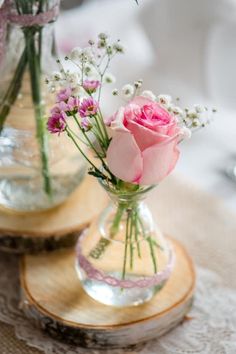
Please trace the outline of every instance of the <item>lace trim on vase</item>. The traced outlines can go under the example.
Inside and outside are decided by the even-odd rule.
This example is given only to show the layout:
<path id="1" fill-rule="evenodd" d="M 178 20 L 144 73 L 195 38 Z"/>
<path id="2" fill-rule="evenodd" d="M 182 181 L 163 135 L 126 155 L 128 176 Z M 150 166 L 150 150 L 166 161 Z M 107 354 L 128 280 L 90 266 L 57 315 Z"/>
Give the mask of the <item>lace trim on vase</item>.
<path id="1" fill-rule="evenodd" d="M 91 279 L 103 282 L 109 285 L 114 287 L 129 288 L 141 288 L 150 287 L 162 284 L 164 281 L 168 280 L 173 270 L 175 262 L 175 258 L 173 250 L 169 244 L 168 257 L 168 261 L 166 267 L 161 271 L 152 276 L 148 277 L 141 277 L 136 280 L 132 280 L 128 279 L 126 280 L 120 279 L 116 277 L 105 274 L 103 271 L 99 270 L 93 266 L 91 262 L 82 254 L 81 245 L 82 239 L 83 241 L 83 236 L 81 236 L 77 243 L 76 249 L 76 253 L 79 266 L 86 274 L 89 279 Z"/>

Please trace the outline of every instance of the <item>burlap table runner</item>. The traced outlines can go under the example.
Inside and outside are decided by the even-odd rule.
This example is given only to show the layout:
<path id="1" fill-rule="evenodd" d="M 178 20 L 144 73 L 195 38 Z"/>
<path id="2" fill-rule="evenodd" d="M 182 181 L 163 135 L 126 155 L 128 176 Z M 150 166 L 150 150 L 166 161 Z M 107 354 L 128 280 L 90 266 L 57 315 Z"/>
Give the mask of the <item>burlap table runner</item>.
<path id="1" fill-rule="evenodd" d="M 157 221 L 165 233 L 183 242 L 186 247 L 198 265 L 205 267 L 214 271 L 222 277 L 223 283 L 227 286 L 236 288 L 236 279 L 235 275 L 236 267 L 236 216 L 226 208 L 222 202 L 198 189 L 185 181 L 179 176 L 171 176 L 164 181 L 149 197 L 149 202 Z M 0 323 L 0 354 L 32 354 L 41 353 L 39 350 L 29 347 L 22 341 L 15 338 L 14 329 L 8 325 Z"/>

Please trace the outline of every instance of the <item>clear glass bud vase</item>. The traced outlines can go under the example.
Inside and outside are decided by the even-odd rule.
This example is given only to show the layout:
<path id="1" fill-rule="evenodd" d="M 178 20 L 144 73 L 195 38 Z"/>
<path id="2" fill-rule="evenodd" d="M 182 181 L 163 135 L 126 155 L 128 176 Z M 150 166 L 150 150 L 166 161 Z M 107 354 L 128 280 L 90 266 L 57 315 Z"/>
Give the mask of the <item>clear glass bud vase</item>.
<path id="1" fill-rule="evenodd" d="M 145 202 L 145 198 L 147 194 L 153 187 L 140 188 L 136 191 L 137 186 L 131 185 L 125 190 L 117 190 L 108 186 L 103 182 L 101 183 L 108 193 L 111 199 L 111 203 L 101 214 L 97 222 L 78 240 L 76 258 L 76 269 L 83 288 L 89 296 L 103 304 L 119 307 L 136 306 L 151 300 L 156 293 L 161 290 L 170 276 L 174 265 L 174 257 L 172 249 L 167 241 L 163 236 L 153 219 L 152 215 Z"/>
<path id="2" fill-rule="evenodd" d="M 18 1 L 18 7 L 14 8 L 15 1 L 11 3 L 14 18 L 17 24 L 9 21 L 5 30 L 4 54 L 0 59 L 0 70 L 1 74 L 0 83 L 0 206 L 18 211 L 31 211 L 44 210 L 55 206 L 61 203 L 71 194 L 81 181 L 85 173 L 86 167 L 82 157 L 78 155 L 77 151 L 67 139 L 50 136 L 46 129 L 46 122 L 50 109 L 54 103 L 53 95 L 49 93 L 45 83 L 45 78 L 50 75 L 57 66 L 55 52 L 54 23 L 56 19 L 57 7 L 60 1 L 54 0 L 41 0 L 32 2 Z M 22 21 L 21 15 L 24 19 L 30 17 L 32 24 L 19 25 Z M 45 23 L 37 24 L 37 15 L 39 21 L 45 18 Z"/>

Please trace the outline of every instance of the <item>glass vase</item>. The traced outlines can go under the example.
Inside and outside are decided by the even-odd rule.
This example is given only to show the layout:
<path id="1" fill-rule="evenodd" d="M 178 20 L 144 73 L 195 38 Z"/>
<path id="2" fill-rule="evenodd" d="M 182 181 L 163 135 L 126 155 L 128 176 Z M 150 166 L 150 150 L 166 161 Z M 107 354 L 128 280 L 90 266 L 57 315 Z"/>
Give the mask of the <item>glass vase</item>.
<path id="1" fill-rule="evenodd" d="M 99 302 L 107 305 L 119 307 L 136 306 L 151 300 L 156 293 L 161 290 L 170 276 L 174 265 L 174 256 L 172 248 L 168 242 L 164 237 L 156 224 L 148 207 L 145 202 L 146 195 L 154 187 L 147 187 L 136 190 L 137 186 L 131 185 L 123 190 L 118 190 L 109 186 L 104 182 L 100 183 L 109 194 L 111 201 L 109 205 L 101 214 L 97 222 L 78 241 L 76 255 L 76 267 L 77 273 L 83 288 L 88 295 Z"/>
<path id="2" fill-rule="evenodd" d="M 25 1 L 19 1 L 20 10 L 14 8 L 14 0 L 12 4 L 12 11 L 17 14 L 13 19 L 16 22 L 8 22 L 5 37 L 5 50 L 0 65 L 1 76 L 0 83 L 0 206 L 18 211 L 32 211 L 43 210 L 54 207 L 64 201 L 74 190 L 79 184 L 83 178 L 86 168 L 84 161 L 72 144 L 67 142 L 66 136 L 59 139 L 48 134 L 46 128 L 46 119 L 53 104 L 53 95 L 49 93 L 44 80 L 56 67 L 54 28 L 58 3 L 56 0 L 39 0 L 27 5 Z M 43 18 L 46 23 L 21 25 L 21 16 L 17 11 L 26 16 L 33 16 L 33 21 L 37 23 L 37 16 L 43 15 L 39 19 Z"/>

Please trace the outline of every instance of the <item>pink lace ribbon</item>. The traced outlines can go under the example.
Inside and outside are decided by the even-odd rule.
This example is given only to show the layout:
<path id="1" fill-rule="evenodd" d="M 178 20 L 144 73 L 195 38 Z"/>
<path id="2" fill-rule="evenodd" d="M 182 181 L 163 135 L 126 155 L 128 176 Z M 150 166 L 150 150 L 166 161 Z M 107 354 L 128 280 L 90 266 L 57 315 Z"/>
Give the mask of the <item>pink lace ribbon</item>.
<path id="1" fill-rule="evenodd" d="M 102 271 L 95 268 L 82 253 L 81 246 L 81 242 L 84 236 L 82 235 L 79 239 L 76 248 L 76 253 L 79 266 L 86 274 L 89 279 L 100 281 L 114 287 L 129 288 L 138 288 L 151 287 L 159 285 L 164 281 L 168 280 L 173 270 L 175 262 L 175 258 L 174 253 L 170 245 L 169 250 L 169 256 L 167 264 L 165 268 L 161 271 L 152 276 L 148 277 L 144 277 L 140 276 L 139 280 L 131 280 L 129 279 L 125 280 L 121 280 L 113 276 L 107 275 Z"/>
<path id="2" fill-rule="evenodd" d="M 60 1 L 56 0 L 55 5 L 48 11 L 35 15 L 21 15 L 17 14 L 12 5 L 11 0 L 5 0 L 5 1 L 0 9 L 0 64 L 4 57 L 5 51 L 7 25 L 9 22 L 23 27 L 29 27 L 37 25 L 42 26 L 56 19 L 59 14 L 59 7 Z"/>

